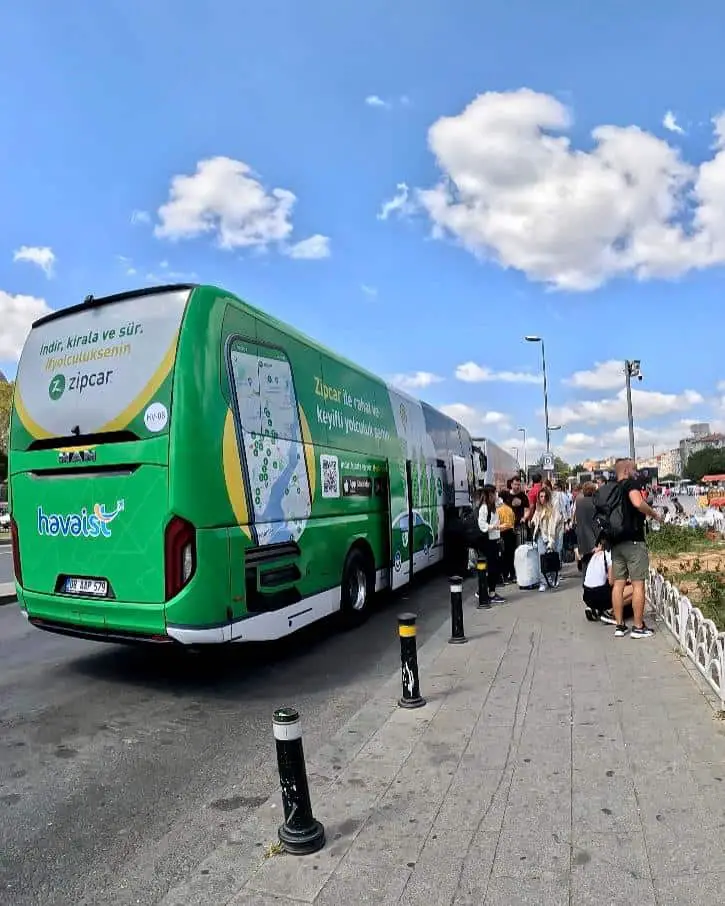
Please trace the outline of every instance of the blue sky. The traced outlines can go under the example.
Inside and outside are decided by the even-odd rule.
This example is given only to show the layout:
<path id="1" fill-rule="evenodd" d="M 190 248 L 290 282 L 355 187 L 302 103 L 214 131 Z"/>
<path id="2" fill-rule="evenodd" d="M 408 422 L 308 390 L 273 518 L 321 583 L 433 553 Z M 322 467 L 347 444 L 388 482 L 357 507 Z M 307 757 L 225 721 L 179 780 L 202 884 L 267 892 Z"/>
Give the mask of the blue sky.
<path id="1" fill-rule="evenodd" d="M 10 375 L 29 324 L 40 313 L 95 295 L 187 277 L 221 284 L 365 366 L 456 414 L 474 430 L 512 446 L 522 424 L 536 446 L 543 436 L 538 349 L 521 340 L 526 332 L 545 336 L 556 446 L 571 462 L 627 449 L 621 376 L 610 362 L 640 358 L 646 379 L 636 388 L 635 409 L 641 451 L 671 447 L 692 420 L 723 426 L 719 318 L 725 245 L 725 157 L 716 141 L 725 92 L 717 67 L 725 10 L 714 2 L 658 4 L 657 11 L 632 12 L 631 4 L 611 1 L 585 13 L 574 2 L 486 4 L 371 0 L 365 4 L 271 0 L 264 4 L 110 0 L 93 8 L 76 0 L 57 5 L 30 0 L 3 11 L 0 108 L 0 368 Z"/>

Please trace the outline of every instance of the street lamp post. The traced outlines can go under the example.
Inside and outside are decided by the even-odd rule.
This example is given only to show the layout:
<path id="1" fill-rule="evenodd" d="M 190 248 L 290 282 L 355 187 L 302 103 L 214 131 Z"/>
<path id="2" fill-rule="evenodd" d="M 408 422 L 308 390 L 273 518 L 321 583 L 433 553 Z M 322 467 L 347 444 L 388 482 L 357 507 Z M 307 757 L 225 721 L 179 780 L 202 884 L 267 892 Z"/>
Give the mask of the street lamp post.
<path id="1" fill-rule="evenodd" d="M 525 481 L 529 480 L 528 479 L 527 458 L 527 433 L 525 427 L 518 427 L 517 431 L 523 433 L 523 448 L 524 470 Z"/>
<path id="2" fill-rule="evenodd" d="M 562 430 L 563 426 L 559 425 L 551 425 L 553 426 L 549 426 L 549 434 Z M 554 472 L 556 471 L 554 468 Z"/>
<path id="3" fill-rule="evenodd" d="M 625 360 L 626 391 L 628 418 L 629 446 L 630 458 L 636 463 L 636 456 L 634 432 L 631 381 L 633 377 L 641 381 L 642 377 L 640 360 Z"/>
<path id="4" fill-rule="evenodd" d="M 537 335 L 527 335 L 524 339 L 528 342 L 541 344 L 543 381 L 544 399 L 545 429 L 546 437 L 546 452 L 550 453 L 550 434 L 548 404 L 548 385 L 546 364 L 545 351 L 545 346 L 543 338 Z"/>

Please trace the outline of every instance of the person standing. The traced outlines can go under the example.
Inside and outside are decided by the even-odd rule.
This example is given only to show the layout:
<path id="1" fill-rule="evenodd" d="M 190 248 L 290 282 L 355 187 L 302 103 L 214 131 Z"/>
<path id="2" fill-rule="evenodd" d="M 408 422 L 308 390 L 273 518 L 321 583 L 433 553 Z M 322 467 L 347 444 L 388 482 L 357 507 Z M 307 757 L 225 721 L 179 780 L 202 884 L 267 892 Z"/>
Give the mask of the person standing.
<path id="1" fill-rule="evenodd" d="M 598 541 L 597 534 L 594 523 L 595 510 L 594 495 L 597 486 L 592 482 L 588 482 L 583 485 L 581 494 L 577 495 L 574 507 L 573 517 L 582 572 L 582 581 L 585 581 L 586 571 Z"/>
<path id="2" fill-rule="evenodd" d="M 502 582 L 516 582 L 514 561 L 516 546 L 516 523 L 515 514 L 511 504 L 511 493 L 503 490 L 500 495 L 501 502 L 497 509 L 500 525 L 502 549 Z"/>
<path id="3" fill-rule="evenodd" d="M 484 539 L 483 546 L 488 565 L 487 569 L 489 601 L 494 604 L 504 604 L 506 600 L 496 593 L 496 587 L 500 579 L 500 523 L 497 511 L 497 493 L 495 487 L 491 485 L 484 485 L 478 513 L 478 525 Z"/>
<path id="4" fill-rule="evenodd" d="M 662 523 L 663 517 L 650 507 L 643 498 L 635 476 L 636 468 L 634 461 L 628 458 L 620 458 L 615 463 L 615 479 L 619 492 L 616 506 L 622 508 L 615 521 L 622 527 L 610 542 L 613 580 L 612 607 L 616 621 L 615 636 L 621 638 L 630 632 L 624 620 L 624 596 L 627 580 L 631 580 L 632 592 L 633 623 L 630 635 L 632 639 L 650 638 L 654 632 L 644 623 L 645 595 L 645 585 L 649 572 L 649 557 L 645 536 L 645 524 L 648 517 Z"/>
<path id="5" fill-rule="evenodd" d="M 540 556 L 547 552 L 556 550 L 557 539 L 563 530 L 563 523 L 560 510 L 553 505 L 550 490 L 546 487 L 541 487 L 536 500 L 536 508 L 532 519 L 533 539 L 537 544 L 538 550 Z M 548 587 L 542 575 L 539 588 L 539 592 L 545 592 Z M 557 587 L 559 582 L 557 577 Z"/>
<path id="6" fill-rule="evenodd" d="M 528 506 L 524 521 L 527 526 L 531 526 L 536 509 L 539 493 L 543 485 L 541 473 L 537 472 L 532 475 L 532 485 L 527 494 Z"/>
<path id="7" fill-rule="evenodd" d="M 528 499 L 519 476 L 516 476 L 507 482 L 507 488 L 511 495 L 510 505 L 514 512 L 515 518 L 515 530 L 517 546 L 525 542 L 525 530 L 524 521 L 528 506 Z"/>

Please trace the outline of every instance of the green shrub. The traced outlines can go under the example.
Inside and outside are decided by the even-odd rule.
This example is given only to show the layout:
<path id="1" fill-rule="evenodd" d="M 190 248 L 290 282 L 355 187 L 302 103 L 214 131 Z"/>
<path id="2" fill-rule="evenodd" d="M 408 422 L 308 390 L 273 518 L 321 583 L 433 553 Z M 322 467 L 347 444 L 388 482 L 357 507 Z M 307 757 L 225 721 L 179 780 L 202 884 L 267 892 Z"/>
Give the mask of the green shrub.
<path id="1" fill-rule="evenodd" d="M 659 531 L 649 532 L 647 539 L 648 547 L 653 554 L 664 556 L 675 556 L 692 551 L 706 542 L 705 529 L 685 527 L 673 525 L 662 525 Z"/>

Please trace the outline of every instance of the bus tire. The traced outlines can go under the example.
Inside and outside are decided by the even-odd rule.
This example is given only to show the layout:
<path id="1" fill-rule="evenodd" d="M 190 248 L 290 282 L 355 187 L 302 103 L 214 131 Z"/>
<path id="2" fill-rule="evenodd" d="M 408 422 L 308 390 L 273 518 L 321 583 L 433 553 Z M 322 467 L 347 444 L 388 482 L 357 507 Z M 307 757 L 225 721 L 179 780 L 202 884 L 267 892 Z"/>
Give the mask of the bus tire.
<path id="1" fill-rule="evenodd" d="M 360 547 L 354 547 L 348 552 L 342 572 L 340 617 L 345 628 L 353 628 L 363 623 L 369 615 L 375 586 L 374 573 L 370 556 Z"/>

